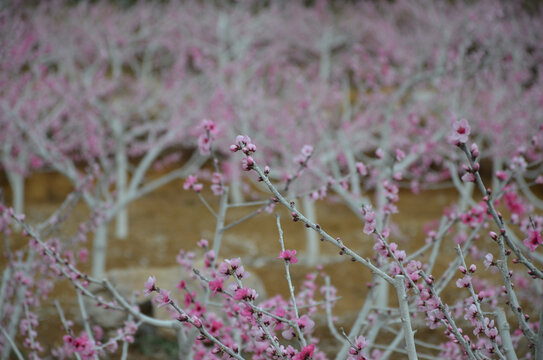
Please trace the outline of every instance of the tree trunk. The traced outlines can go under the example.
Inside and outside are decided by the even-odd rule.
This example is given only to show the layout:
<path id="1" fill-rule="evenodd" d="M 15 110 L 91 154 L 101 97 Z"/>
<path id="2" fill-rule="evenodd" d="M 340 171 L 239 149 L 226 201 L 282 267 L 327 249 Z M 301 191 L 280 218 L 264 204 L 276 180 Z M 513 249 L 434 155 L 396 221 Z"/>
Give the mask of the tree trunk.
<path id="1" fill-rule="evenodd" d="M 241 176 L 238 164 L 233 164 L 231 172 L 231 180 L 229 188 L 230 188 L 230 197 L 233 204 L 238 204 L 244 202 L 244 198 L 242 190 L 243 182 L 242 184 Z"/>
<path id="2" fill-rule="evenodd" d="M 24 181 L 24 176 L 18 173 L 14 172 L 7 172 L 7 176 L 11 187 L 12 193 L 12 205 L 16 214 L 20 214 L 24 213 L 24 191 L 25 186 Z"/>
<path id="3" fill-rule="evenodd" d="M 92 263 L 92 276 L 99 279 L 103 278 L 105 273 L 106 267 L 106 259 L 107 237 L 107 223 L 102 223 L 95 229 L 94 236 L 93 246 Z"/>
<path id="4" fill-rule="evenodd" d="M 309 267 L 317 264 L 318 259 L 319 255 L 319 240 L 318 235 L 313 229 L 307 228 L 306 231 L 306 254 Z M 308 195 L 304 196 L 302 201 L 304 211 L 304 215 L 311 221 L 316 223 L 316 215 L 315 202 L 310 199 Z"/>
<path id="5" fill-rule="evenodd" d="M 117 173 L 116 180 L 117 201 L 121 201 L 126 196 L 127 188 L 127 161 L 124 144 L 120 144 L 118 148 L 116 154 L 116 161 Z M 120 239 L 126 239 L 128 235 L 128 215 L 127 208 L 125 205 L 118 213 L 116 217 L 116 237 Z"/>

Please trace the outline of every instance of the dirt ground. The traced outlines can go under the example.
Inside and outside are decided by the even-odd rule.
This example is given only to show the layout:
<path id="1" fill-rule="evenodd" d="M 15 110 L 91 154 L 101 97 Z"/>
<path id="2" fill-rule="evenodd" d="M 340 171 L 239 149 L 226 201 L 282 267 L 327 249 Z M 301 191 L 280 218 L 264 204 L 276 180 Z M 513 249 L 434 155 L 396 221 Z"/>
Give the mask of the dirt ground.
<path id="1" fill-rule="evenodd" d="M 129 237 L 123 240 L 115 238 L 113 223 L 109 230 L 107 269 L 139 268 L 144 274 L 147 267 L 176 266 L 176 256 L 180 249 L 194 250 L 196 242 L 202 238 L 212 239 L 215 226 L 213 217 L 200 201 L 195 193 L 182 190 L 182 181 L 176 181 L 131 204 L 129 208 Z M 280 294 L 288 296 L 282 261 L 276 260 L 280 249 L 275 219 L 272 214 L 263 213 L 225 233 L 220 256 L 225 258 L 241 257 L 245 265 L 264 282 L 268 295 Z M 351 262 L 349 258 L 339 256 L 336 248 L 326 243 L 320 243 L 320 252 L 324 263 L 323 270 L 329 275 L 341 298 L 333 310 L 338 319 L 338 324 L 348 329 L 364 301 L 367 283 L 371 278 L 370 272 L 360 264 Z M 392 218 L 401 234 L 394 239 L 409 253 L 424 244 L 423 226 L 433 220 L 438 220 L 444 208 L 454 203 L 457 194 L 452 190 L 442 191 L 435 190 L 416 196 L 406 191 L 400 192 L 399 213 Z M 333 236 L 339 236 L 346 244 L 367 258 L 373 254 L 373 240 L 362 233 L 363 225 L 341 202 L 317 202 L 317 218 L 321 226 Z M 69 183 L 60 175 L 53 173 L 42 173 L 31 176 L 26 183 L 26 199 L 27 219 L 31 222 L 42 220 L 54 210 L 71 190 Z M 70 304 L 73 292 L 67 281 L 63 279 L 57 286 L 49 300 L 45 301 L 41 310 L 41 328 L 60 330 L 41 332 L 47 336 L 41 341 L 45 345 L 59 344 L 62 334 L 57 314 L 52 304 L 53 299 L 61 298 L 65 304 L 68 316 L 78 316 Z M 306 274 L 315 269 L 304 264 L 305 230 L 303 224 L 292 222 L 286 212 L 280 210 L 287 248 L 297 249 L 300 254 L 301 262 L 291 267 L 294 283 L 299 285 Z M 174 345 L 163 339 L 140 340 L 140 347 L 133 346 L 130 358 L 138 359 L 166 358 L 167 349 Z M 79 203 L 66 224 L 69 232 L 73 232 L 79 221 L 84 220 L 88 213 L 85 204 Z M 321 347 L 333 352 L 333 339 L 325 328 L 324 319 L 318 331 L 322 336 Z M 242 217 L 250 210 L 233 208 L 228 211 L 226 223 Z M 451 259 L 455 256 L 454 245 L 449 238 L 442 249 Z M 203 193 L 212 206 L 218 206 L 217 198 L 208 191 Z M 436 276 L 447 266 L 449 261 L 441 261 L 435 269 Z M 9 188 L 4 178 L 1 184 L 9 202 Z M 395 306 L 395 297 L 391 297 L 390 305 Z M 144 352 L 141 347 L 142 343 L 147 344 Z M 142 288 L 146 276 L 141 279 Z M 385 343 L 387 337 L 379 339 Z"/>

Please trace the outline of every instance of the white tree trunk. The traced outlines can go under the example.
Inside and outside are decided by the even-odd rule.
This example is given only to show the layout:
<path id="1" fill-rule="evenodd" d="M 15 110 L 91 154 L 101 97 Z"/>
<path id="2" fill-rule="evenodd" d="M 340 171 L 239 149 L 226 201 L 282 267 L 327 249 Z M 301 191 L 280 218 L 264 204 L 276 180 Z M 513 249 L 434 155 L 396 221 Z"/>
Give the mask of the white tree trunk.
<path id="1" fill-rule="evenodd" d="M 241 176 L 238 164 L 233 164 L 231 174 L 231 181 L 229 186 L 230 190 L 230 196 L 232 204 L 238 204 L 244 202 L 244 198 L 243 194 L 242 189 L 243 184 L 241 180 Z"/>
<path id="2" fill-rule="evenodd" d="M 102 223 L 95 229 L 94 236 L 93 246 L 92 263 L 92 276 L 101 279 L 103 278 L 106 270 L 106 259 L 107 237 L 107 223 Z"/>
<path id="3" fill-rule="evenodd" d="M 9 181 L 12 191 L 13 200 L 12 203 L 15 213 L 20 214 L 24 213 L 24 176 L 20 174 L 13 172 L 7 172 L 8 181 Z"/>
<path id="4" fill-rule="evenodd" d="M 319 255 L 319 241 L 318 234 L 312 229 L 306 227 L 306 254 L 309 267 L 317 264 Z M 302 203 L 304 211 L 304 215 L 311 221 L 316 223 L 316 215 L 315 202 L 310 199 L 308 195 L 303 197 Z"/>
<path id="5" fill-rule="evenodd" d="M 127 194 L 127 179 L 128 163 L 124 144 L 119 136 L 117 148 L 115 156 L 116 160 L 116 181 L 117 201 L 123 200 Z M 128 213 L 126 205 L 118 213 L 116 217 L 116 237 L 120 239 L 126 239 L 128 235 Z"/>

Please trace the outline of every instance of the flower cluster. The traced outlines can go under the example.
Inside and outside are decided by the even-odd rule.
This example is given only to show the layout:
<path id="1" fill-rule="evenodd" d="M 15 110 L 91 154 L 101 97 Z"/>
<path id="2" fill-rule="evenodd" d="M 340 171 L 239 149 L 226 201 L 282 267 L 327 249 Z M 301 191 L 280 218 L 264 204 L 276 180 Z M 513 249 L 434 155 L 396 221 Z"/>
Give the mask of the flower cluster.
<path id="1" fill-rule="evenodd" d="M 294 264 L 298 262 L 298 260 L 296 256 L 296 250 L 290 250 L 286 249 L 288 250 L 281 251 L 279 256 L 278 259 L 284 259 L 285 262 L 288 263 Z"/>
<path id="2" fill-rule="evenodd" d="M 193 190 L 198 193 L 202 191 L 203 187 L 202 183 L 197 183 L 198 179 L 198 177 L 194 175 L 189 175 L 191 176 L 188 176 L 183 185 L 184 190 L 192 189 Z"/>
<path id="3" fill-rule="evenodd" d="M 204 119 L 201 125 L 204 131 L 198 138 L 198 149 L 202 155 L 209 155 L 211 151 L 211 147 L 214 140 L 218 133 L 218 128 L 214 122 L 206 119 Z"/>
<path id="4" fill-rule="evenodd" d="M 377 222 L 376 221 L 376 215 L 374 211 L 372 210 L 371 206 L 363 206 L 361 211 L 365 221 L 365 224 L 363 232 L 368 235 L 373 233 L 376 229 Z"/>

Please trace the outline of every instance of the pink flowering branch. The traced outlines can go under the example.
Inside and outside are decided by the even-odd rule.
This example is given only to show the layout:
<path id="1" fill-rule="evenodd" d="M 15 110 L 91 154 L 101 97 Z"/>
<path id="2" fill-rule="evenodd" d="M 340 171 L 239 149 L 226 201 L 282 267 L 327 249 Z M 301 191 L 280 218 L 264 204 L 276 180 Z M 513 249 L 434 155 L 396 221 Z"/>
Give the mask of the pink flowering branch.
<path id="1" fill-rule="evenodd" d="M 279 236 L 279 241 L 282 249 L 280 257 L 284 259 L 286 277 L 288 284 L 291 301 L 294 310 L 295 318 L 295 328 L 302 346 L 306 347 L 307 343 L 303 334 L 297 322 L 300 318 L 298 311 L 294 289 L 290 273 L 290 264 L 297 262 L 295 255 L 296 251 L 294 249 L 293 254 L 286 254 L 291 250 L 285 250 L 283 235 L 283 231 L 280 222 L 280 217 L 278 213 L 276 213 L 276 225 L 278 230 Z"/>
<path id="2" fill-rule="evenodd" d="M 460 148 L 465 154 L 469 162 L 471 171 L 473 172 L 477 186 L 483 195 L 483 199 L 487 205 L 489 213 L 500 230 L 500 232 L 509 248 L 514 252 L 517 257 L 519 262 L 525 266 L 529 270 L 529 274 L 543 280 L 543 272 L 533 265 L 531 261 L 527 259 L 522 252 L 512 241 L 502 216 L 497 211 L 492 200 L 492 190 L 486 188 L 479 173 L 479 165 L 476 161 L 476 156 L 475 158 L 465 144 L 460 144 Z"/>
<path id="3" fill-rule="evenodd" d="M 456 324 L 449 311 L 436 292 L 435 292 L 432 279 L 426 275 L 424 271 L 420 271 L 421 275 L 428 285 L 431 294 L 438 302 L 438 308 L 440 313 L 444 315 L 445 319 L 441 319 L 441 321 L 452 333 L 458 342 L 463 348 L 465 352 L 468 356 L 470 360 L 476 360 L 480 359 L 480 355 L 477 354 L 477 351 L 474 352 L 472 349 L 469 338 L 466 339 L 459 330 Z"/>
<path id="4" fill-rule="evenodd" d="M 468 282 L 463 287 L 467 287 L 473 300 L 473 304 L 475 305 L 480 322 L 483 326 L 484 333 L 489 337 L 493 345 L 494 350 L 497 355 L 502 359 L 506 359 L 500 350 L 497 342 L 496 341 L 496 334 L 489 335 L 495 329 L 491 329 L 488 321 L 486 321 L 485 317 L 482 311 L 480 302 L 479 297 L 475 292 L 471 278 L 470 276 Z M 468 268 L 465 262 L 464 256 L 460 245 L 457 245 L 456 249 L 461 263 L 460 269 L 462 273 L 468 273 L 472 274 L 476 271 L 476 267 L 472 265 Z"/>
<path id="5" fill-rule="evenodd" d="M 370 269 L 372 272 L 377 274 L 390 283 L 393 284 L 393 279 L 380 269 L 371 263 L 370 261 L 363 258 L 331 236 L 321 228 L 321 226 L 312 222 L 308 219 L 290 202 L 284 198 L 270 181 L 268 177 L 253 160 L 252 169 L 260 176 L 268 188 L 279 202 L 287 208 L 295 218 L 302 222 L 310 228 L 317 232 L 323 239 L 337 247 L 345 254 L 351 257 L 356 261 L 361 263 Z"/>

